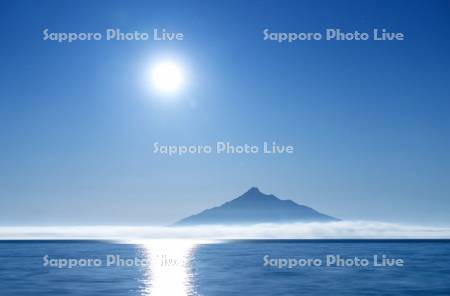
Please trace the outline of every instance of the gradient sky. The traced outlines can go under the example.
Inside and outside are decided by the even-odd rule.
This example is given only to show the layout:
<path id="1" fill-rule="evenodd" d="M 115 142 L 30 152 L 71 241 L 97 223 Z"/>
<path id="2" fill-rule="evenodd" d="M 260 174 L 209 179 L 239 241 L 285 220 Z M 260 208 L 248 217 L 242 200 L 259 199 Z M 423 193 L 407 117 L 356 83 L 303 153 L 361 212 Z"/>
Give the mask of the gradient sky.
<path id="1" fill-rule="evenodd" d="M 450 55 L 450 1 L 289 1 L 132 1 L 56 1 L 4 1 L 0 4 L 2 39 L 0 50 L 0 225 L 97 224 L 165 224 L 236 197 L 252 186 L 340 218 L 448 225 L 450 208 Z M 266 140 L 296 146 L 295 155 L 266 156 L 196 155 L 177 157 L 153 155 L 153 142 L 176 145 L 211 144 L 216 141 L 230 141 L 237 144 L 260 144 Z M 266 28 L 276 32 L 315 32 L 336 27 L 348 30 L 370 31 L 377 27 L 405 33 L 407 40 L 400 42 L 300 42 L 289 44 L 264 41 L 262 31 Z M 125 42 L 101 41 L 66 43 L 42 41 L 42 31 L 45 27 L 54 32 L 103 32 L 107 28 L 119 28 L 123 31 L 139 30 L 151 33 L 154 27 L 185 33 L 185 40 L 180 42 L 132 41 Z M 189 85 L 179 93 L 177 102 L 169 103 L 142 86 L 142 81 L 149 64 L 163 57 L 174 57 L 183 62 L 189 74 Z"/>

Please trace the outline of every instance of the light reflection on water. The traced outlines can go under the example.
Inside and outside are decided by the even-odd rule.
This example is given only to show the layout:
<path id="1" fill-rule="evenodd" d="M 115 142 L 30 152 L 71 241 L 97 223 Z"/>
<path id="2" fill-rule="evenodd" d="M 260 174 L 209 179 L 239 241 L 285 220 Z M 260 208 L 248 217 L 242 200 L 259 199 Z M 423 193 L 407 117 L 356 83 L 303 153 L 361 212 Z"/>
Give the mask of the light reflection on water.
<path id="1" fill-rule="evenodd" d="M 139 243 L 141 250 L 146 259 L 150 261 L 149 265 L 144 270 L 145 277 L 141 294 L 143 296 L 174 296 L 197 295 L 194 284 L 192 268 L 192 258 L 196 247 L 207 242 L 203 241 L 185 240 L 178 240 L 172 239 L 170 240 L 153 240 Z"/>

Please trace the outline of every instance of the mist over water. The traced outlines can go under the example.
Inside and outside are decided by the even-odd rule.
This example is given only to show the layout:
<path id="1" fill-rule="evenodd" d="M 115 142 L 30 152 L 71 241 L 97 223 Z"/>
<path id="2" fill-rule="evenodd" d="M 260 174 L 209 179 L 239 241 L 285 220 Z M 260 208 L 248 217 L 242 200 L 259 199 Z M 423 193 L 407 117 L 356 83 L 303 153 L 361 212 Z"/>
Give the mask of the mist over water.
<path id="1" fill-rule="evenodd" d="M 438 227 L 364 221 L 340 221 L 338 222 L 316 223 L 268 224 L 260 224 L 245 226 L 233 225 L 188 226 L 180 227 L 158 226 L 49 226 L 42 227 L 28 226 L 0 227 L 0 239 L 107 239 L 120 240 L 172 238 L 199 239 L 375 239 L 379 238 L 386 239 L 406 239 L 411 238 L 450 239 L 450 227 Z"/>

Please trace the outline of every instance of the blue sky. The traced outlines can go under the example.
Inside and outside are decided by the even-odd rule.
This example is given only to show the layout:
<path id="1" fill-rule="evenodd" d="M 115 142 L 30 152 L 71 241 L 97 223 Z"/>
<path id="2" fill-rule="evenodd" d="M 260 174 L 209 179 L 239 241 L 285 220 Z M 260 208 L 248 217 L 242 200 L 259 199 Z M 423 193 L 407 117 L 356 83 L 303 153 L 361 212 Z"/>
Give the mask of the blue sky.
<path id="1" fill-rule="evenodd" d="M 450 64 L 450 5 L 448 1 L 294 1 L 191 1 L 64 1 L 13 1 L 1 4 L 2 45 L 0 49 L 0 133 L 0 224 L 139 224 L 168 223 L 235 197 L 253 186 L 343 219 L 361 219 L 447 225 L 450 208 L 449 158 Z M 210 144 L 216 141 L 256 144 L 272 141 L 296 146 L 295 155 L 262 156 L 200 155 L 169 157 L 151 153 L 154 142 L 176 145 Z M 406 33 L 406 40 L 399 42 L 318 42 L 282 43 L 264 41 L 262 32 L 266 27 L 275 32 L 316 32 L 331 28 L 365 31 L 380 28 Z M 150 32 L 156 27 L 184 33 L 186 40 L 174 42 L 137 41 L 119 42 L 107 41 L 60 43 L 41 40 L 45 27 L 54 32 L 103 32 L 107 27 Z M 168 103 L 141 85 L 150 62 L 162 57 L 174 57 L 183 62 L 189 77 L 188 86 L 179 92 L 176 102 Z"/>

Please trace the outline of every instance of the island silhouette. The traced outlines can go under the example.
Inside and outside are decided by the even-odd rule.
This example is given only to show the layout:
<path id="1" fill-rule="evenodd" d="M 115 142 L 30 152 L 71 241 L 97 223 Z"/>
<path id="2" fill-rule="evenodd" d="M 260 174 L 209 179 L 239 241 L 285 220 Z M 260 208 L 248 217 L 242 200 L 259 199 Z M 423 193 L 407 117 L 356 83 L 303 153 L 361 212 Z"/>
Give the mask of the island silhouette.
<path id="1" fill-rule="evenodd" d="M 224 225 L 243 225 L 265 223 L 283 223 L 306 222 L 326 222 L 339 221 L 340 219 L 327 215 L 321 213 L 309 207 L 298 204 L 291 200 L 283 200 L 271 194 L 264 194 L 257 187 L 253 187 L 240 196 L 217 207 L 207 209 L 197 214 L 181 219 L 173 225 L 178 226 L 207 225 L 213 225 L 217 224 Z"/>

